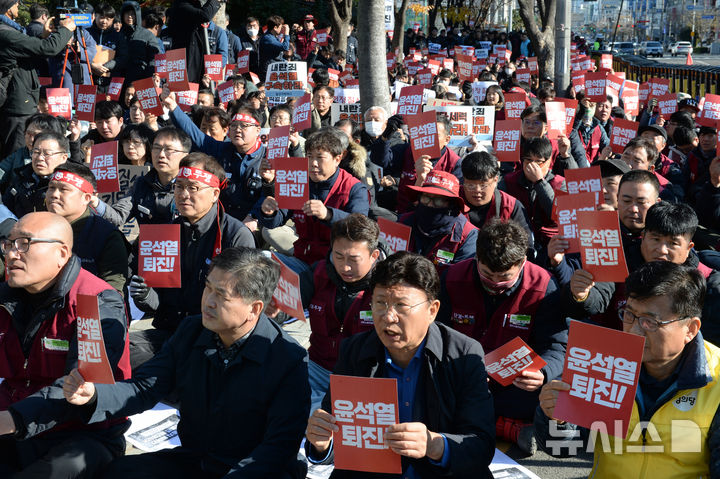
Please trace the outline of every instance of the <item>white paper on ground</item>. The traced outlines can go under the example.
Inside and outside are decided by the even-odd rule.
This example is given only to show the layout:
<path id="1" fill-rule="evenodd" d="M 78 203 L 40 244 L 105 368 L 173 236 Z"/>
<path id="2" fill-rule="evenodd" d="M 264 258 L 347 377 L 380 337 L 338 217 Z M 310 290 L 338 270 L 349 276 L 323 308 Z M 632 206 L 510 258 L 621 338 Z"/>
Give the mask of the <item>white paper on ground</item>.
<path id="1" fill-rule="evenodd" d="M 162 403 L 158 403 L 154 408 L 130 417 L 132 423 L 125 435 L 126 440 L 135 447 L 145 452 L 151 452 L 174 447 L 181 445 L 177 433 L 177 424 L 179 420 L 178 410 Z"/>
<path id="2" fill-rule="evenodd" d="M 490 469 L 495 479 L 540 479 L 539 477 L 526 468 L 520 465 L 497 448 L 492 462 L 490 465 Z"/>

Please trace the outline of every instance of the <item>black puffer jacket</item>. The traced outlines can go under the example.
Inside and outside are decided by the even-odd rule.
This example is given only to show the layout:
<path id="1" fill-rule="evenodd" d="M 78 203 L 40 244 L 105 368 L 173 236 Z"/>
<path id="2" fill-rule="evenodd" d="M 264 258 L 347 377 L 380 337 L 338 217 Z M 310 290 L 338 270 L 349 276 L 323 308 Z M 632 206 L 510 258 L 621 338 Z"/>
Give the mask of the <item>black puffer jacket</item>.
<path id="1" fill-rule="evenodd" d="M 128 58 L 125 82 L 126 85 L 133 81 L 151 77 L 154 72 L 154 58 L 156 54 L 160 53 L 158 40 L 153 33 L 141 26 L 142 24 L 141 10 L 139 4 L 134 1 L 127 1 L 123 3 L 120 13 L 120 17 L 123 18 L 124 13 L 130 10 L 134 11 L 136 18 L 135 25 L 130 25 L 123 23 L 121 31 L 127 42 Z"/>

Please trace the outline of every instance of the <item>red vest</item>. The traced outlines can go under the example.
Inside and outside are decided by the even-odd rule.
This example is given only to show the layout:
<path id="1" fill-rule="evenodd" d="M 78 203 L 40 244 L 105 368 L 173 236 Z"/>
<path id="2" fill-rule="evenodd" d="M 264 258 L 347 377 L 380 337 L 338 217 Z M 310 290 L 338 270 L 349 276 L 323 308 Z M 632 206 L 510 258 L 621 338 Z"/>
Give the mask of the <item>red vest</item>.
<path id="1" fill-rule="evenodd" d="M 461 220 L 453 225 L 451 232 L 440 239 L 435 244 L 429 251 L 425 253 L 425 257 L 431 260 L 440 270 L 453 262 L 442 257 L 442 253 L 438 256 L 439 251 L 451 253 L 454 255 L 467 239 L 468 236 L 472 231 L 478 229 L 464 215 L 460 215 Z M 401 215 L 398 221 L 409 226 L 413 226 L 415 212 L 412 212 Z M 411 235 L 408 251 L 415 252 L 415 245 L 413 235 Z"/>
<path id="2" fill-rule="evenodd" d="M 403 159 L 403 168 L 398 188 L 397 203 L 397 211 L 402 214 L 409 209 L 411 202 L 411 191 L 406 187 L 414 185 L 417 178 L 415 170 L 415 162 L 409 144 L 405 151 Z M 436 164 L 434 165 L 433 170 L 440 171 L 453 172 L 460 158 L 454 151 L 445 146 L 444 152 L 439 158 Z"/>
<path id="3" fill-rule="evenodd" d="M 523 174 L 523 170 L 518 170 L 506 175 L 504 179 L 507 193 L 521 202 L 526 209 L 531 219 L 531 226 L 536 237 L 536 241 L 546 245 L 551 237 L 559 233 L 559 228 L 557 223 L 534 202 L 531 205 L 529 191 L 519 183 Z M 564 182 L 564 177 L 555 174 L 549 182 L 550 186 L 555 190 L 561 189 Z"/>
<path id="4" fill-rule="evenodd" d="M 336 285 L 329 279 L 326 268 L 326 260 L 322 260 L 315 266 L 314 278 L 315 293 L 308 308 L 311 330 L 309 356 L 312 361 L 329 370 L 333 370 L 339 354 L 340 343 L 344 339 L 353 335 L 373 328 L 373 323 L 370 305 L 372 295 L 362 290 L 351 305 L 342 321 L 337 317 L 334 309 L 336 296 Z"/>
<path id="5" fill-rule="evenodd" d="M 486 222 L 487 222 L 494 218 L 498 218 L 503 221 L 508 221 L 511 217 L 517 200 L 512 196 L 500 190 L 495 191 L 500 194 L 500 201 L 498 206 L 497 198 L 494 194 L 486 216 Z"/>
<path id="6" fill-rule="evenodd" d="M 489 318 L 485 313 L 484 295 L 480 292 L 482 286 L 476 279 L 476 259 L 469 259 L 449 267 L 445 280 L 445 286 L 450 298 L 452 309 L 451 318 L 451 327 L 479 341 L 486 352 L 492 351 L 518 336 L 528 343 L 531 334 L 536 312 L 546 293 L 551 277 L 550 273 L 529 261 L 524 263 L 522 280 L 513 294 L 502 302 Z"/>
<path id="7" fill-rule="evenodd" d="M 707 280 L 714 270 L 700 262 L 699 261 L 697 268 L 698 270 L 706 280 Z"/>
<path id="8" fill-rule="evenodd" d="M 107 283 L 81 268 L 78 275 L 66 298 L 65 306 L 55 314 L 53 318 L 44 321 L 35 335 L 29 356 L 26 360 L 16 331 L 12 324 L 12 317 L 5 308 L 0 308 L 0 376 L 5 378 L 0 387 L 0 410 L 6 410 L 9 405 L 24 398 L 53 383 L 65 374 L 68 351 L 63 351 L 59 348 L 47 347 L 45 339 L 66 340 L 68 345 L 76 341 L 77 295 L 81 294 L 97 296 L 102 292 L 113 288 Z M 130 379 L 131 375 L 129 352 L 129 342 L 126 334 L 123 353 L 117 365 L 113 365 L 113 372 L 116 380 Z"/>
<path id="9" fill-rule="evenodd" d="M 293 217 L 296 231 L 299 237 L 294 244 L 294 256 L 310 265 L 325 258 L 330 247 L 330 227 L 314 216 L 307 217 L 301 210 L 293 210 Z M 352 187 L 360 181 L 342 169 L 339 169 L 337 177 L 324 203 L 326 207 L 331 208 L 342 209 L 347 205 Z"/>
<path id="10" fill-rule="evenodd" d="M 602 139 L 602 126 L 598 124 L 593 130 L 591 137 L 589 146 L 585 142 L 582 134 L 577 134 L 582 144 L 585 149 L 587 161 L 592 165 L 598 157 L 600 152 L 600 143 Z"/>

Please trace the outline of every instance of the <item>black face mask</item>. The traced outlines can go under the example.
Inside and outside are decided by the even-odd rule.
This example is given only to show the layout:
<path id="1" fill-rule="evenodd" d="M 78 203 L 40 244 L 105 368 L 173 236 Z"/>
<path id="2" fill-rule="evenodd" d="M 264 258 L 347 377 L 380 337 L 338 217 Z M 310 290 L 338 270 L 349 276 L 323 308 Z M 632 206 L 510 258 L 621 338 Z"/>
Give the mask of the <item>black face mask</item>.
<path id="1" fill-rule="evenodd" d="M 420 203 L 416 209 L 416 224 L 421 233 L 429 237 L 439 236 L 449 234 L 458 214 L 454 207 L 444 208 L 436 208 L 424 205 Z"/>

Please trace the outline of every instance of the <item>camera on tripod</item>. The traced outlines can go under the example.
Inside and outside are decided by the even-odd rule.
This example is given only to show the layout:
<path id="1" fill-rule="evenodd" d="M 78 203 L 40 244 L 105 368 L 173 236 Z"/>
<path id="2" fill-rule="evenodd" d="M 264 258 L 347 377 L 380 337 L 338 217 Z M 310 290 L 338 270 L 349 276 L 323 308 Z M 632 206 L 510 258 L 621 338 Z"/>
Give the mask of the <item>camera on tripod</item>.
<path id="1" fill-rule="evenodd" d="M 56 13 L 54 22 L 56 28 L 59 27 L 59 21 L 69 18 L 73 20 L 77 27 L 88 27 L 92 26 L 92 14 L 83 12 L 77 7 L 68 7 L 60 6 L 56 8 Z"/>

